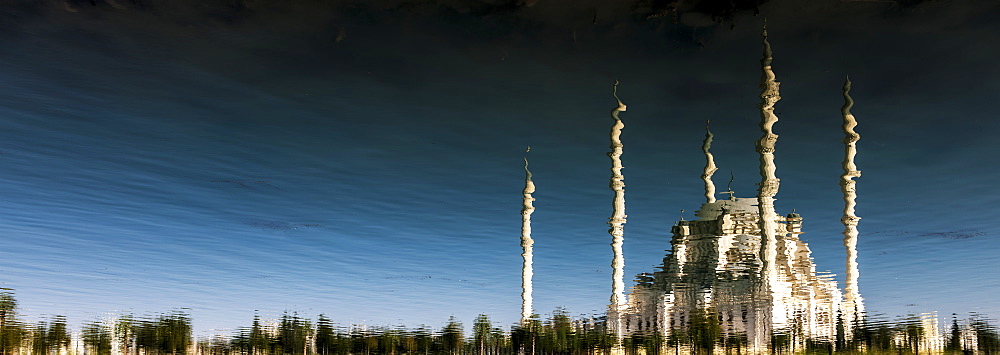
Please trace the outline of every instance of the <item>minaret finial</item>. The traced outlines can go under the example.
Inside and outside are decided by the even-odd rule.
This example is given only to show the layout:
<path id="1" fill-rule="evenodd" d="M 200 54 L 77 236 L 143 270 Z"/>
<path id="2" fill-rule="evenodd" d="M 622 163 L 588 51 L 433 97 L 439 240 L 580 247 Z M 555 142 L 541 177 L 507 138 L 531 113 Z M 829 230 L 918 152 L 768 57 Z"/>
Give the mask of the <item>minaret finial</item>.
<path id="1" fill-rule="evenodd" d="M 842 114 L 845 118 L 845 126 L 847 123 L 846 120 L 849 115 L 853 118 L 853 116 L 850 111 L 854 104 L 853 98 L 849 95 L 852 83 L 847 76 L 845 82 L 842 89 L 842 93 L 845 99 L 845 103 L 842 107 Z M 847 132 L 846 126 L 845 127 L 845 134 L 856 134 L 856 132 Z"/>
<path id="2" fill-rule="evenodd" d="M 767 22 L 765 17 L 762 32 L 764 50 L 763 51 L 763 57 L 761 61 L 762 66 L 770 66 L 772 59 L 772 53 L 769 41 L 768 43 Z"/>
<path id="3" fill-rule="evenodd" d="M 729 200 L 735 200 L 735 196 L 734 198 L 735 193 L 732 189 L 732 184 L 734 181 L 734 175 L 732 170 L 730 171 L 731 175 L 731 178 L 728 183 L 727 187 L 727 191 L 723 192 L 720 193 L 723 194 L 728 194 L 729 196 Z"/>
<path id="4" fill-rule="evenodd" d="M 616 80 L 613 86 L 613 95 L 617 102 L 618 107 L 613 110 L 612 115 L 615 120 L 620 120 L 618 113 L 622 111 L 627 111 L 627 106 L 621 102 L 617 95 L 617 88 L 619 84 L 619 80 Z"/>
<path id="5" fill-rule="evenodd" d="M 713 174 L 718 170 L 715 164 L 713 155 L 710 152 L 711 145 L 714 136 L 709 129 L 710 120 L 706 120 L 706 135 L 703 144 L 702 149 L 706 157 L 706 165 L 702 174 L 701 177 L 704 182 L 705 188 L 705 194 L 707 203 L 712 203 L 716 202 L 715 193 L 716 193 L 716 189 L 712 179 Z"/>

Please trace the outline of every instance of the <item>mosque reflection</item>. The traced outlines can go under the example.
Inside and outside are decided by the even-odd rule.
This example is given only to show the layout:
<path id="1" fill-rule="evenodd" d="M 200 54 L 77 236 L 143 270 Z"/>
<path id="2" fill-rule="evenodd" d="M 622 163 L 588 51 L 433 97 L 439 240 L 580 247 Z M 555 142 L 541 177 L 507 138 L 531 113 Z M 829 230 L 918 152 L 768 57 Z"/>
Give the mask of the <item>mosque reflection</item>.
<path id="1" fill-rule="evenodd" d="M 780 219 L 783 230 L 777 236 L 774 259 L 769 267 L 775 271 L 769 275 L 764 273 L 765 260 L 761 259 L 761 237 L 756 199 L 734 198 L 704 204 L 696 215 L 701 219 L 694 221 L 679 221 L 672 229 L 671 251 L 665 258 L 659 271 L 640 275 L 623 316 L 624 328 L 627 333 L 657 333 L 669 338 L 675 332 L 689 332 L 694 328 L 711 324 L 718 337 L 745 341 L 749 347 L 766 348 L 771 342 L 770 335 L 784 332 L 798 342 L 806 339 L 832 341 L 836 339 L 839 323 L 842 332 L 849 330 L 852 323 L 845 315 L 841 293 L 831 275 L 818 275 L 807 244 L 798 238 L 802 227 L 802 217 L 793 212 Z"/>
<path id="2" fill-rule="evenodd" d="M 776 214 L 775 201 L 780 182 L 776 175 L 775 144 L 779 137 L 771 131 L 778 120 L 773 107 L 780 98 L 779 86 L 771 67 L 772 53 L 764 27 L 760 114 L 762 135 L 755 144 L 760 160 L 760 180 L 756 198 L 737 198 L 730 187 L 728 199 L 718 200 L 712 177 L 717 170 L 710 148 L 713 136 L 707 127 L 703 147 L 706 163 L 702 176 L 705 186 L 705 202 L 696 213 L 698 220 L 677 222 L 671 229 L 672 237 L 669 250 L 658 270 L 638 275 L 635 285 L 627 298 L 622 292 L 622 251 L 624 215 L 623 180 L 621 173 L 621 136 L 622 121 L 618 115 L 625 107 L 620 100 L 612 115 L 615 120 L 611 133 L 612 161 L 611 189 L 615 192 L 614 211 L 609 223 L 614 255 L 611 303 L 607 314 L 608 330 L 622 342 L 629 337 L 650 337 L 669 340 L 658 347 L 673 343 L 678 351 L 681 347 L 696 353 L 712 352 L 719 343 L 727 352 L 733 348 L 751 353 L 767 353 L 780 350 L 796 351 L 826 347 L 830 351 L 849 347 L 846 341 L 860 338 L 865 320 L 864 304 L 858 286 L 857 242 L 859 217 L 855 213 L 856 198 L 855 179 L 861 174 L 854 162 L 860 135 L 854 131 L 857 121 L 850 111 L 854 101 L 849 94 L 851 83 L 848 79 L 843 86 L 844 104 L 842 108 L 845 155 L 842 163 L 841 190 L 845 204 L 841 221 L 844 226 L 843 241 L 846 251 L 845 285 L 842 292 L 831 274 L 818 274 L 808 245 L 801 239 L 803 218 L 793 211 L 783 217 Z M 915 327 L 923 336 L 913 347 L 915 351 L 941 350 L 935 317 L 923 317 Z"/>
<path id="3" fill-rule="evenodd" d="M 668 337 L 677 332 L 690 332 L 693 327 L 711 325 L 718 337 L 744 343 L 751 349 L 766 349 L 774 343 L 776 335 L 794 348 L 804 346 L 806 341 L 834 342 L 838 336 L 849 337 L 864 306 L 856 285 L 858 273 L 856 260 L 857 218 L 854 212 L 856 194 L 852 177 L 861 176 L 853 161 L 859 136 L 853 129 L 857 122 L 848 110 L 853 103 L 849 95 L 850 81 L 844 85 L 845 105 L 843 109 L 846 150 L 841 183 L 844 196 L 844 242 L 847 247 L 847 298 L 843 295 L 832 275 L 817 273 L 808 245 L 801 239 L 803 218 L 793 211 L 782 218 L 775 213 L 773 196 L 777 193 L 778 180 L 775 176 L 774 144 L 777 138 L 770 129 L 777 120 L 772 111 L 778 96 L 777 84 L 770 69 L 770 50 L 765 31 L 761 111 L 763 135 L 757 144 L 761 159 L 761 187 L 756 198 L 737 198 L 730 185 L 727 199 L 717 201 L 712 175 L 717 169 L 710 151 L 713 135 L 707 128 L 703 148 L 707 163 L 703 173 L 706 201 L 696 213 L 698 220 L 677 222 L 671 229 L 671 246 L 658 271 L 640 275 L 625 307 L 617 310 L 623 333 L 650 333 Z"/>

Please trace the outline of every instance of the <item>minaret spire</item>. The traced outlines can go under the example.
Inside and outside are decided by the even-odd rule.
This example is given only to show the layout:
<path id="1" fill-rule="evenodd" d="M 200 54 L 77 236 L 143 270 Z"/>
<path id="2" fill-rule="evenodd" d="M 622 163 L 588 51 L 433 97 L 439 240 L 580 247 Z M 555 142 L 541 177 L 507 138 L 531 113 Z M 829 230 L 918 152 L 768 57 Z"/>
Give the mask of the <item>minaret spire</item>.
<path id="1" fill-rule="evenodd" d="M 618 81 L 616 81 L 613 88 L 613 93 L 618 105 L 611 113 L 615 121 L 610 133 L 611 150 L 608 154 L 612 161 L 610 187 L 614 194 L 612 206 L 613 213 L 608 223 L 610 227 L 609 232 L 612 237 L 612 247 L 614 255 L 611 265 L 613 270 L 612 291 L 610 302 L 609 316 L 610 330 L 620 339 L 624 334 L 624 326 L 621 320 L 621 312 L 625 309 L 624 259 L 622 250 L 624 233 L 623 228 L 626 221 L 624 187 L 621 158 L 623 147 L 620 139 L 621 131 L 624 125 L 619 116 L 619 112 L 626 111 L 626 107 L 617 96 Z"/>
<path id="2" fill-rule="evenodd" d="M 851 86 L 851 81 L 847 77 L 843 87 L 843 94 L 845 102 L 842 108 L 845 155 L 842 165 L 843 171 L 840 183 L 845 203 L 842 220 L 845 228 L 843 232 L 844 236 L 843 243 L 847 251 L 846 259 L 845 298 L 846 310 L 845 315 L 848 327 L 853 326 L 854 320 L 864 312 L 864 308 L 858 285 L 857 239 L 859 233 L 857 227 L 860 218 L 855 214 L 856 184 L 853 178 L 862 176 L 854 162 L 854 158 L 857 152 L 855 143 L 860 139 L 860 135 L 854 131 L 857 122 L 850 110 L 854 103 L 849 93 Z"/>
<path id="3" fill-rule="evenodd" d="M 712 203 L 716 202 L 715 193 L 716 195 L 716 189 L 712 179 L 713 174 L 718 170 L 715 164 L 713 155 L 710 152 L 711 144 L 713 140 L 713 135 L 709 129 L 709 125 L 710 121 L 706 121 L 706 134 L 702 149 L 706 157 L 706 165 L 703 173 L 701 176 L 705 185 L 705 194 L 707 203 Z"/>
<path id="4" fill-rule="evenodd" d="M 524 168 L 526 175 L 525 182 L 525 186 L 523 190 L 521 239 L 522 255 L 523 260 L 522 271 L 522 291 L 521 296 L 522 300 L 521 315 L 521 319 L 522 325 L 527 323 L 532 315 L 532 284 L 533 270 L 532 266 L 533 260 L 533 240 L 531 237 L 531 216 L 534 211 L 532 194 L 535 190 L 531 172 L 528 168 L 528 160 L 526 156 L 524 159 Z M 530 146 L 526 149 L 526 153 L 530 151 Z"/>
<path id="5" fill-rule="evenodd" d="M 761 238 L 761 256 L 762 264 L 760 289 L 758 293 L 764 313 L 756 321 L 754 345 L 759 348 L 766 348 L 770 340 L 769 333 L 773 330 L 774 316 L 782 311 L 773 309 L 778 302 L 774 302 L 773 288 L 777 282 L 776 255 L 778 219 L 774 206 L 775 197 L 779 187 L 779 180 L 775 175 L 776 167 L 774 161 L 775 146 L 778 136 L 773 131 L 773 126 L 779 119 L 774 113 L 774 105 L 780 99 L 779 90 L 779 83 L 775 81 L 775 75 L 771 68 L 772 56 L 770 45 L 767 39 L 766 19 L 762 33 L 764 50 L 761 62 L 762 67 L 760 103 L 760 127 L 763 134 L 756 143 L 756 149 L 760 157 L 760 181 L 757 195 Z"/>
<path id="6" fill-rule="evenodd" d="M 732 184 L 734 181 L 734 174 L 731 169 L 731 178 L 728 183 L 727 186 L 727 191 L 721 192 L 721 194 L 728 194 L 729 196 L 729 200 L 735 200 L 735 193 L 732 189 Z"/>

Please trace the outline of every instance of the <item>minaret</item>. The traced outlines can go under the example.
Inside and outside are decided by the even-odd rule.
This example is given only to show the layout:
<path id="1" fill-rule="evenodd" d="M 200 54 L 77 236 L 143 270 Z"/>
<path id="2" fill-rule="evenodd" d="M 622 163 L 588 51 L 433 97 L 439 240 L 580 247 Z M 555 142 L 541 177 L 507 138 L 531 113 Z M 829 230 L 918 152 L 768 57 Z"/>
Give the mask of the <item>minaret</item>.
<path id="1" fill-rule="evenodd" d="M 522 294 L 521 321 L 522 325 L 526 324 L 532 315 L 532 283 L 533 271 L 532 267 L 533 259 L 533 240 L 531 237 L 531 215 L 534 211 L 532 194 L 535 190 L 531 172 L 528 168 L 528 161 L 526 157 L 524 159 L 525 164 L 524 168 L 526 175 L 525 182 L 525 186 L 523 190 L 521 239 L 522 255 L 523 260 L 522 269 Z M 530 151 L 530 145 L 526 150 L 526 152 Z"/>
<path id="2" fill-rule="evenodd" d="M 853 178 L 862 176 L 854 162 L 854 158 L 857 152 L 856 143 L 860 138 L 859 134 L 855 132 L 854 128 L 857 124 L 854 116 L 850 113 L 850 109 L 853 105 L 853 100 L 849 94 L 851 83 L 848 78 L 843 85 L 843 95 L 846 102 L 842 108 L 845 151 L 845 157 L 842 164 L 843 170 L 840 183 L 845 205 L 842 220 L 845 228 L 843 232 L 844 236 L 843 243 L 847 251 L 846 260 L 846 274 L 844 295 L 845 299 L 845 328 L 850 329 L 854 325 L 854 321 L 864 312 L 864 308 L 858 285 L 857 239 L 859 234 L 857 227 L 860 218 L 855 214 L 856 184 Z"/>
<path id="3" fill-rule="evenodd" d="M 703 173 L 701 176 L 705 185 L 705 194 L 707 203 L 712 203 L 716 202 L 715 193 L 716 195 L 716 189 L 711 177 L 718 170 L 715 164 L 713 155 L 710 152 L 711 144 L 713 140 L 713 135 L 710 131 L 708 126 L 711 121 L 706 121 L 706 134 L 702 149 L 706 157 L 706 165 Z"/>
<path id="4" fill-rule="evenodd" d="M 770 45 L 767 40 L 766 21 L 762 30 L 764 50 L 761 62 L 762 68 L 760 103 L 760 127 L 763 134 L 755 145 L 760 157 L 760 181 L 757 195 L 759 214 L 759 223 L 761 235 L 761 259 L 763 263 L 761 271 L 761 282 L 757 295 L 757 305 L 763 313 L 755 321 L 753 345 L 759 349 L 764 349 L 768 346 L 776 315 L 781 316 L 781 310 L 772 309 L 779 303 L 774 300 L 774 287 L 777 281 L 776 254 L 777 232 L 778 226 L 774 203 L 779 186 L 779 180 L 775 174 L 774 151 L 778 135 L 774 134 L 772 129 L 778 118 L 774 113 L 774 105 L 780 99 L 779 86 L 771 67 L 772 55 Z"/>
<path id="5" fill-rule="evenodd" d="M 608 315 L 609 329 L 620 339 L 624 332 L 624 326 L 621 320 L 621 312 L 625 309 L 624 258 L 622 249 L 623 241 L 623 227 L 626 222 L 624 188 L 624 178 L 621 171 L 623 167 L 620 157 L 622 154 L 623 146 L 620 139 L 621 131 L 624 125 L 618 113 L 627 109 L 617 96 L 618 81 L 614 85 L 613 93 L 618 105 L 611 113 L 615 121 L 610 133 L 611 150 L 608 154 L 612 162 L 610 188 L 615 194 L 612 205 L 613 213 L 608 223 L 610 227 L 609 232 L 612 237 L 612 247 L 614 255 L 611 265 L 613 270 L 612 291 Z"/>

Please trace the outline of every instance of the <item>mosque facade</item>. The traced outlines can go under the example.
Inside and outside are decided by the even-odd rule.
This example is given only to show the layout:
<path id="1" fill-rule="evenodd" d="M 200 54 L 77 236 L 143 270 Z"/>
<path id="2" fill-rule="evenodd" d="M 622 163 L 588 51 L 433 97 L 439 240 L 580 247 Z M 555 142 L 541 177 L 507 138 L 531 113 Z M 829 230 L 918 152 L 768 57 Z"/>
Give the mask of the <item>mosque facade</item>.
<path id="1" fill-rule="evenodd" d="M 831 274 L 817 274 L 808 245 L 798 237 L 802 232 L 802 217 L 793 212 L 777 219 L 776 257 L 772 265 L 777 277 L 767 281 L 761 254 L 762 247 L 757 198 L 732 198 L 704 204 L 696 213 L 698 220 L 677 222 L 672 228 L 671 248 L 658 271 L 641 274 L 628 299 L 627 307 L 622 320 L 626 334 L 655 333 L 668 337 L 678 331 L 689 331 L 710 316 L 723 338 L 743 339 L 750 345 L 757 343 L 766 346 L 774 333 L 785 333 L 794 338 L 834 340 L 837 334 L 838 316 L 842 307 L 842 294 Z"/>

